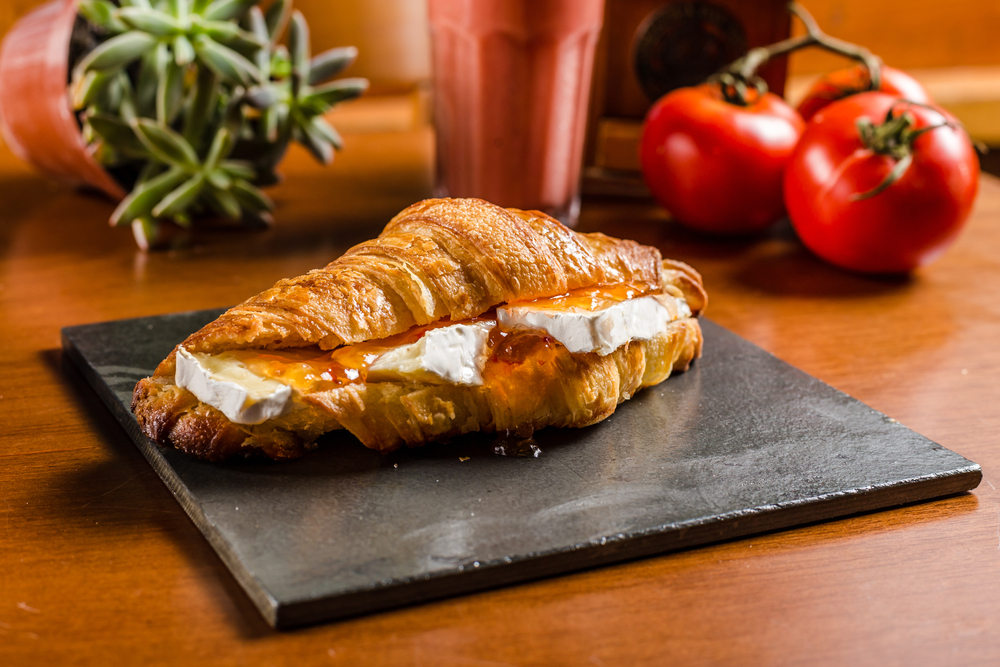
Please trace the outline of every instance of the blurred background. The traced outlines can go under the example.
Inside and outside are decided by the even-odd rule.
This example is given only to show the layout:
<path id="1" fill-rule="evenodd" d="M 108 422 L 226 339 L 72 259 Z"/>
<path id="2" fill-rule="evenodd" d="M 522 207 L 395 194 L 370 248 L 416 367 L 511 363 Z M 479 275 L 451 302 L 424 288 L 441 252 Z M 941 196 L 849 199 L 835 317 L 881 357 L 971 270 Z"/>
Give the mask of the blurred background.
<path id="1" fill-rule="evenodd" d="M 1000 148 L 1000 3 L 995 0 L 907 0 L 804 0 L 804 4 L 827 34 L 868 47 L 888 64 L 908 71 L 923 83 L 935 100 L 960 118 L 972 136 L 991 147 Z M 373 86 L 364 98 L 338 107 L 330 113 L 334 124 L 344 135 L 406 131 L 431 122 L 429 87 L 431 71 L 425 0 L 295 0 L 295 6 L 309 19 L 313 53 L 335 46 L 356 45 L 361 54 L 347 74 L 369 78 Z M 638 167 L 634 146 L 642 120 L 639 107 L 617 112 L 599 100 L 592 104 L 586 163 L 591 182 L 597 170 L 625 173 Z M 627 67 L 636 23 L 658 8 L 670 4 L 667 0 L 607 0 L 605 31 L 595 72 L 595 96 L 629 77 L 617 70 Z M 819 74 L 844 66 L 845 60 L 815 50 L 793 54 L 787 65 L 786 96 L 794 104 Z M 782 22 L 784 0 L 716 0 L 716 4 L 746 15 L 744 23 L 767 24 L 772 34 L 789 30 Z M 19 17 L 44 0 L 5 0 L 0 5 L 0 34 L 4 34 Z M 1000 149 L 984 157 L 984 168 L 996 172 L 1000 167 Z M 754 24 L 747 29 L 752 46 Z M 612 89 L 620 100 L 629 96 Z M 792 25 L 792 32 L 801 32 L 801 26 Z M 608 39 L 609 30 L 621 33 Z"/>

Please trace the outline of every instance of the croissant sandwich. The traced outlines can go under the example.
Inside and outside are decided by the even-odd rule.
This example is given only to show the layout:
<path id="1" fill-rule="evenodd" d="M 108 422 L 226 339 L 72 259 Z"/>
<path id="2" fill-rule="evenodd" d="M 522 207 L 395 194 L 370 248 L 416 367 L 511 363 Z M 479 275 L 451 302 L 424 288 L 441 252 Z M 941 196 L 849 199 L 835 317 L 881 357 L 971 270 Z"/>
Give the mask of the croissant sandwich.
<path id="1" fill-rule="evenodd" d="M 354 247 L 326 267 L 285 281 L 235 307 L 183 341 L 134 391 L 132 409 L 144 433 L 157 442 L 212 461 L 240 454 L 263 454 L 275 459 L 296 458 L 311 448 L 322 433 L 346 428 L 366 446 L 383 452 L 476 431 L 517 432 L 550 426 L 583 427 L 603 420 L 641 388 L 659 383 L 701 355 L 702 335 L 696 316 L 707 304 L 700 276 L 681 261 L 662 260 L 657 249 L 599 234 L 576 234 L 541 212 L 505 209 L 480 200 L 433 199 L 414 204 L 393 218 L 379 237 Z"/>

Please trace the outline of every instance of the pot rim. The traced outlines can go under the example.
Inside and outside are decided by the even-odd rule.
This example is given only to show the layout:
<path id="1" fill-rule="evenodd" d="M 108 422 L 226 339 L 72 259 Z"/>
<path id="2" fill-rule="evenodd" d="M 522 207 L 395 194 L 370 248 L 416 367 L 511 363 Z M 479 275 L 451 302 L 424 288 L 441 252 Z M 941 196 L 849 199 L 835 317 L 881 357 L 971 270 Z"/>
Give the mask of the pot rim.
<path id="1" fill-rule="evenodd" d="M 51 0 L 21 17 L 0 42 L 0 136 L 15 155 L 46 175 L 70 184 L 92 186 L 118 201 L 126 196 L 126 191 L 94 158 L 82 135 L 70 98 L 68 83 L 70 39 L 77 14 L 78 0 Z"/>

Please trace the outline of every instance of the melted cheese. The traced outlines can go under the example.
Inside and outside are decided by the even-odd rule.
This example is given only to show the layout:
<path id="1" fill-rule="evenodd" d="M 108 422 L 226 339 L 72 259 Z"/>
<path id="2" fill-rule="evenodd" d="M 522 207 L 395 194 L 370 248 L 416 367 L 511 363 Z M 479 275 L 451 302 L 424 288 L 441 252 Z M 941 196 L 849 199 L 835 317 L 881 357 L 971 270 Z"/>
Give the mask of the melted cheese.
<path id="1" fill-rule="evenodd" d="M 237 361 L 205 354 L 191 353 L 182 347 L 177 350 L 175 384 L 191 391 L 199 400 L 220 410 L 230 421 L 240 424 L 258 424 L 284 414 L 293 393 L 290 387 L 276 380 L 264 378 L 250 371 L 245 365 Z"/>
<path id="2" fill-rule="evenodd" d="M 378 357 L 368 368 L 368 381 L 407 381 L 474 386 L 483 384 L 482 371 L 487 359 L 487 344 L 490 332 L 497 324 L 493 321 L 485 320 L 467 324 L 460 324 L 429 330 L 416 342 L 394 348 Z"/>
<path id="3" fill-rule="evenodd" d="M 576 290 L 567 294 L 498 307 L 495 321 L 490 314 L 457 324 L 441 321 L 391 337 L 325 351 L 315 347 L 284 350 L 234 350 L 215 355 L 191 353 L 183 348 L 178 349 L 175 383 L 193 392 L 201 401 L 219 409 L 235 424 L 257 424 L 287 413 L 299 394 L 333 389 L 349 383 L 395 381 L 472 386 L 483 385 L 483 370 L 491 354 L 501 354 L 502 349 L 493 347 L 511 331 L 533 331 L 546 334 L 573 353 L 609 354 L 631 340 L 648 340 L 664 332 L 671 321 L 692 316 L 684 299 L 665 294 L 649 294 L 649 287 L 631 284 Z"/>
<path id="4" fill-rule="evenodd" d="M 620 300 L 593 298 L 590 303 L 581 303 L 564 307 L 550 299 L 530 303 L 507 305 L 497 309 L 497 317 L 500 327 L 507 330 L 532 329 L 544 331 L 561 343 L 572 353 L 596 353 L 604 357 L 631 340 L 648 340 L 664 332 L 671 322 L 681 317 L 688 317 L 691 313 L 684 300 L 662 295 L 650 295 Z"/>

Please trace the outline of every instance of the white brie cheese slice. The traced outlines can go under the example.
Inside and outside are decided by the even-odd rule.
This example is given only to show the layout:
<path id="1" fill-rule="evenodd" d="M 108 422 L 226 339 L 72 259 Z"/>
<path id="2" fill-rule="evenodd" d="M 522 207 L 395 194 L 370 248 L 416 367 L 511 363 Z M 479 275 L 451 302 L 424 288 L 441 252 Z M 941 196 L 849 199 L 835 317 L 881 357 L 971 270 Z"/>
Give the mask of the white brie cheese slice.
<path id="1" fill-rule="evenodd" d="M 367 380 L 372 382 L 387 381 L 412 381 L 439 384 L 451 384 L 471 386 L 483 384 L 482 371 L 487 359 L 487 343 L 490 331 L 497 325 L 492 321 L 482 321 L 471 324 L 458 324 L 429 330 L 415 343 L 400 346 L 382 354 L 368 367 Z"/>
<path id="2" fill-rule="evenodd" d="M 284 414 L 290 403 L 292 388 L 278 381 L 261 377 L 251 372 L 239 361 L 206 354 L 191 353 L 180 346 L 176 358 L 175 384 L 192 392 L 199 400 L 220 410 L 230 421 L 240 424 L 258 424 Z"/>
<path id="3" fill-rule="evenodd" d="M 684 299 L 677 299 L 678 311 L 677 318 L 655 295 L 620 301 L 600 310 L 591 311 L 582 309 L 556 309 L 541 307 L 534 307 L 529 304 L 503 306 L 497 309 L 498 323 L 504 330 L 523 329 L 541 329 L 561 343 L 572 353 L 584 353 L 595 352 L 602 356 L 607 355 L 630 340 L 648 340 L 664 332 L 671 321 L 692 315 Z"/>

